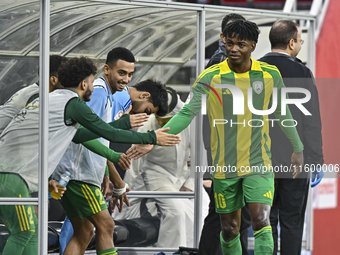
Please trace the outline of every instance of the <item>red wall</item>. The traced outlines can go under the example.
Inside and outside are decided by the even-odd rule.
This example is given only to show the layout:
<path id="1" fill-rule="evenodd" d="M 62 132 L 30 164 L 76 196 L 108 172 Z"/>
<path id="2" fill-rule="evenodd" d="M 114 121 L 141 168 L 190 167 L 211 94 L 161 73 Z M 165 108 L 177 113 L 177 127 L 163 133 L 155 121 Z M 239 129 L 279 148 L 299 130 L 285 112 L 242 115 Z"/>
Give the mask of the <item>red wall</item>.
<path id="1" fill-rule="evenodd" d="M 340 136 L 338 131 L 340 126 L 340 102 L 339 98 L 340 94 L 340 64 L 340 48 L 339 44 L 340 36 L 340 21 L 339 16 L 340 4 L 340 0 L 330 0 L 328 8 L 317 44 L 316 49 L 316 75 L 320 101 L 320 108 L 322 121 L 323 147 L 325 162 L 327 164 L 340 164 Z M 340 232 L 340 193 L 338 188 L 338 207 L 334 209 L 326 209 L 314 210 L 314 244 L 313 255 L 340 254 L 339 248 Z"/>

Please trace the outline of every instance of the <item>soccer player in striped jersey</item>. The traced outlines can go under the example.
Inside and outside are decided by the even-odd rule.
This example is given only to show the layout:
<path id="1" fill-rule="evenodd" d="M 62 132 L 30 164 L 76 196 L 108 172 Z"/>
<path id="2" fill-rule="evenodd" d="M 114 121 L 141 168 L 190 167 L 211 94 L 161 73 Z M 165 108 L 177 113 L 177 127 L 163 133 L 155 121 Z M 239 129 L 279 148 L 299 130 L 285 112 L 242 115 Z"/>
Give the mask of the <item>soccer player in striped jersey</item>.
<path id="1" fill-rule="evenodd" d="M 273 240 L 269 217 L 274 189 L 274 182 L 271 164 L 269 125 L 279 124 L 293 146 L 292 165 L 294 178 L 300 173 L 303 162 L 303 146 L 293 123 L 291 114 L 287 106 L 285 116 L 281 112 L 281 90 L 284 86 L 280 73 L 276 67 L 255 60 L 250 57 L 256 46 L 259 30 L 256 24 L 248 21 L 239 20 L 228 24 L 223 32 L 226 39 L 226 49 L 228 58 L 223 62 L 212 66 L 201 73 L 193 85 L 187 103 L 181 111 L 167 123 L 166 127 L 170 127 L 169 133 L 176 134 L 182 131 L 200 111 L 202 106 L 202 95 L 206 96 L 207 108 L 211 130 L 211 145 L 214 174 L 214 193 L 216 205 L 216 211 L 220 214 L 222 231 L 220 237 L 223 254 L 240 255 L 242 253 L 239 235 L 241 212 L 245 198 L 249 206 L 255 238 L 255 254 L 268 255 L 273 253 Z M 247 106 L 248 96 L 252 101 L 254 108 L 260 110 L 268 110 L 271 101 L 275 107 L 275 98 L 278 98 L 275 113 L 278 122 L 269 120 L 267 115 L 253 114 Z M 219 88 L 218 84 L 229 85 L 229 89 Z M 244 102 L 234 107 L 242 97 L 244 94 Z M 277 95 L 273 94 L 273 88 L 277 88 Z M 236 97 L 235 90 L 239 93 Z"/>

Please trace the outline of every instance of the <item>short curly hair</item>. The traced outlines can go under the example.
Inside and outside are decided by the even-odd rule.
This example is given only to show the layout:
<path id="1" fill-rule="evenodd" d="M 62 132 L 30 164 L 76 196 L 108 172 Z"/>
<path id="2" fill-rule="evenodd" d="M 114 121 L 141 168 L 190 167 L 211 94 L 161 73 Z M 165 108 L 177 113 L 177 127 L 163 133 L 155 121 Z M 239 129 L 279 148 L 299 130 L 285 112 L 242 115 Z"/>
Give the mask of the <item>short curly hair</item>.
<path id="1" fill-rule="evenodd" d="M 226 15 L 223 19 L 221 25 L 221 31 L 222 33 L 224 29 L 229 21 L 244 20 L 244 21 L 246 20 L 242 15 L 234 13 L 233 13 Z"/>
<path id="2" fill-rule="evenodd" d="M 223 34 L 225 38 L 230 37 L 228 38 L 238 37 L 239 40 L 248 40 L 253 41 L 256 43 L 258 42 L 258 38 L 260 31 L 256 23 L 248 21 L 240 20 L 236 20 L 226 25 L 226 26 L 223 31 Z"/>
<path id="3" fill-rule="evenodd" d="M 61 84 L 65 87 L 70 88 L 68 87 L 74 88 L 78 87 L 81 82 L 91 75 L 95 75 L 97 71 L 97 69 L 93 62 L 88 58 L 86 57 L 80 57 L 78 58 L 73 58 L 62 64 L 58 72 L 58 77 Z"/>

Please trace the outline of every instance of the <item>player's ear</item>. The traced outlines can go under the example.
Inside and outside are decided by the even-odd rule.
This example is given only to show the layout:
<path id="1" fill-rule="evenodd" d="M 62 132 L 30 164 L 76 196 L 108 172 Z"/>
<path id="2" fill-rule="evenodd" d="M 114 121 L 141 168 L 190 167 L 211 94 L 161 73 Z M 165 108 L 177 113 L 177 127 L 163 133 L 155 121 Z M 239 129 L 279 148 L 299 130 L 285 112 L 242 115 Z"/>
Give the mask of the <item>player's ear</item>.
<path id="1" fill-rule="evenodd" d="M 139 98 L 143 100 L 148 100 L 151 96 L 152 95 L 148 92 L 144 91 L 140 93 Z"/>
<path id="2" fill-rule="evenodd" d="M 255 50 L 256 46 L 256 42 L 253 41 L 251 44 L 251 52 L 253 52 Z"/>
<path id="3" fill-rule="evenodd" d="M 295 42 L 293 38 L 289 41 L 288 46 L 288 47 L 290 50 L 294 50 L 295 46 L 294 44 Z"/>
<path id="4" fill-rule="evenodd" d="M 103 68 L 105 74 L 107 75 L 110 69 L 109 65 L 105 64 Z"/>
<path id="5" fill-rule="evenodd" d="M 87 83 L 86 80 L 82 80 L 80 84 L 79 85 L 81 90 L 86 90 Z"/>
<path id="6" fill-rule="evenodd" d="M 58 82 L 58 78 L 57 77 L 52 75 L 50 78 L 50 80 L 49 80 L 51 85 L 54 86 L 56 86 Z"/>
<path id="7" fill-rule="evenodd" d="M 220 37 L 224 44 L 226 44 L 226 39 L 221 31 L 220 36 Z"/>

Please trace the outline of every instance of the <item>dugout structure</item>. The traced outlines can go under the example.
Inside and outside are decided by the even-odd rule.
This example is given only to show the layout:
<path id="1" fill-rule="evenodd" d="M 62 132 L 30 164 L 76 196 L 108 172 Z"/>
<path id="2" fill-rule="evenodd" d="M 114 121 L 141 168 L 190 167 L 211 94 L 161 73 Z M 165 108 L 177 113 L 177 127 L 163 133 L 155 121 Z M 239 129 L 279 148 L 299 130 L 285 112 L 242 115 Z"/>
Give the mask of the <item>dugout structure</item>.
<path id="1" fill-rule="evenodd" d="M 261 32 L 257 48 L 251 57 L 256 59 L 270 51 L 268 36 L 270 26 L 278 19 L 289 19 L 297 21 L 302 29 L 302 38 L 305 42 L 299 56 L 313 72 L 315 68 L 315 38 L 316 16 L 307 14 L 243 8 L 158 1 L 135 1 L 95 0 L 91 1 L 19 0 L 1 0 L 0 5 L 0 101 L 1 105 L 16 91 L 39 80 L 41 84 L 47 84 L 49 73 L 49 54 L 58 54 L 69 57 L 87 56 L 97 63 L 98 71 L 97 77 L 101 75 L 107 52 L 114 47 L 121 46 L 130 49 L 136 57 L 136 70 L 131 85 L 148 78 L 154 78 L 173 87 L 185 97 L 192 83 L 206 65 L 205 49 L 217 42 L 219 38 L 221 20 L 227 13 L 237 13 L 258 24 Z M 9 204 L 39 204 L 39 254 L 46 254 L 47 248 L 47 182 L 40 182 L 39 198 L 26 199 L 0 198 L 0 205 Z M 47 180 L 46 172 L 47 156 L 47 120 L 48 90 L 40 85 L 41 108 L 40 131 L 40 180 Z M 174 196 L 195 198 L 195 209 L 194 244 L 198 244 L 201 227 L 201 202 L 202 176 L 197 172 L 195 180 L 196 187 L 195 192 L 183 194 L 131 193 L 129 197 L 138 196 L 159 196 L 165 198 Z M 191 163 L 192 169 L 202 165 L 203 154 L 201 115 L 198 115 L 191 126 Z M 312 250 L 312 211 L 310 206 L 308 212 L 307 237 L 304 243 L 305 250 Z M 120 254 L 133 254 L 138 252 L 142 255 L 157 251 L 152 249 L 120 248 Z"/>

